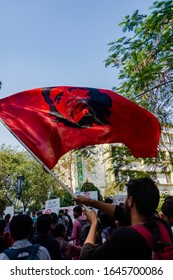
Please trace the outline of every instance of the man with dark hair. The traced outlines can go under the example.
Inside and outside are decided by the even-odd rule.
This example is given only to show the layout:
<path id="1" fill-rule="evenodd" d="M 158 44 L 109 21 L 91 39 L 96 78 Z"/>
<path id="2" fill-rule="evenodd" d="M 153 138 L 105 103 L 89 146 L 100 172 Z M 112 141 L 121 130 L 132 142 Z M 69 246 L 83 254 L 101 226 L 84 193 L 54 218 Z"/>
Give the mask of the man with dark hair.
<path id="1" fill-rule="evenodd" d="M 14 216 L 11 220 L 10 225 L 10 229 L 11 235 L 14 241 L 14 242 L 10 250 L 20 249 L 24 249 L 20 253 L 16 259 L 18 259 L 18 257 L 24 257 L 29 254 L 26 250 L 32 246 L 32 244 L 29 240 L 31 236 L 33 222 L 31 217 L 25 214 L 20 214 L 16 216 Z M 39 246 L 37 251 L 36 254 L 39 260 L 50 260 L 50 256 L 45 247 Z M 10 259 L 4 251 L 0 255 L 0 260 L 8 260 Z"/>
<path id="2" fill-rule="evenodd" d="M 68 209 L 65 209 L 65 210 L 64 214 L 67 219 L 67 235 L 70 236 L 71 236 L 73 227 L 73 222 L 71 217 L 68 213 Z"/>
<path id="3" fill-rule="evenodd" d="M 163 214 L 163 218 L 170 226 L 173 233 L 173 197 L 169 196 L 168 199 L 167 197 L 161 207 L 161 210 Z"/>
<path id="4" fill-rule="evenodd" d="M 78 203 L 82 203 L 87 205 L 87 203 L 95 208 L 97 208 L 113 217 L 116 220 L 120 220 L 124 215 L 129 216 L 132 227 L 127 226 L 122 227 L 116 230 L 105 243 L 99 246 L 95 247 L 96 238 L 96 234 L 98 223 L 96 214 L 93 210 L 90 212 L 86 212 L 87 217 L 91 223 L 91 227 L 88 235 L 82 248 L 81 255 L 81 259 L 86 259 L 129 260 L 147 260 L 152 259 L 152 250 L 143 236 L 134 229 L 133 226 L 141 224 L 143 225 L 156 237 L 158 232 L 157 221 L 152 219 L 159 202 L 159 191 L 155 183 L 150 178 L 139 178 L 141 179 L 131 180 L 127 183 L 127 196 L 124 209 L 118 205 L 108 204 L 93 200 L 87 201 L 86 197 L 79 196 L 75 199 Z M 170 229 L 166 228 L 168 231 L 171 237 Z M 165 223 L 161 219 L 160 222 Z"/>
<path id="5" fill-rule="evenodd" d="M 66 228 L 67 230 L 67 221 L 68 223 L 66 216 L 65 215 L 65 211 L 62 209 L 60 209 L 59 212 L 59 214 L 57 218 L 57 224 L 60 223 L 64 224 L 64 225 Z"/>
<path id="6" fill-rule="evenodd" d="M 51 227 L 51 218 L 50 216 L 46 214 L 42 214 L 37 220 L 37 225 L 38 235 L 34 240 L 35 243 L 38 243 L 46 248 L 50 254 L 51 260 L 59 260 L 60 258 L 60 246 L 58 242 L 53 238 L 49 236 L 50 231 Z"/>
<path id="7" fill-rule="evenodd" d="M 83 221 L 86 220 L 82 215 L 82 207 L 78 206 L 75 206 L 73 209 L 73 215 L 75 220 L 73 224 L 73 228 L 72 233 L 70 240 L 74 240 L 74 244 L 78 246 L 82 245 L 81 242 L 80 238 L 80 234 L 82 226 L 82 223 L 79 221 Z"/>

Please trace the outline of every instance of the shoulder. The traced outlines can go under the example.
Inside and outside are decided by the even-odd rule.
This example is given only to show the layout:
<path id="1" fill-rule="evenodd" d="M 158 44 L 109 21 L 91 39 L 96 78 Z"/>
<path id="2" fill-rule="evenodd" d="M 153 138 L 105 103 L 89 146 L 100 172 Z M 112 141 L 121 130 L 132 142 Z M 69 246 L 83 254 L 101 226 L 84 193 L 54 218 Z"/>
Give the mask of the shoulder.
<path id="1" fill-rule="evenodd" d="M 75 219 L 74 223 L 73 224 L 74 227 L 78 227 L 82 225 L 81 224 L 80 219 Z"/>
<path id="2" fill-rule="evenodd" d="M 39 246 L 38 250 L 37 255 L 40 260 L 50 260 L 51 259 L 50 255 L 48 251 L 45 247 L 41 246 Z"/>
<path id="3" fill-rule="evenodd" d="M 128 227 L 123 227 L 119 228 L 113 232 L 109 238 L 113 242 L 121 244 L 123 243 L 125 247 L 126 246 L 130 246 L 130 244 L 132 245 L 143 242 L 142 243 L 146 244 L 145 240 L 144 239 L 141 235 L 141 234 L 136 231 L 133 227 L 127 226 Z"/>
<path id="4" fill-rule="evenodd" d="M 8 256 L 4 253 L 1 253 L 0 256 L 0 260 L 9 260 Z"/>

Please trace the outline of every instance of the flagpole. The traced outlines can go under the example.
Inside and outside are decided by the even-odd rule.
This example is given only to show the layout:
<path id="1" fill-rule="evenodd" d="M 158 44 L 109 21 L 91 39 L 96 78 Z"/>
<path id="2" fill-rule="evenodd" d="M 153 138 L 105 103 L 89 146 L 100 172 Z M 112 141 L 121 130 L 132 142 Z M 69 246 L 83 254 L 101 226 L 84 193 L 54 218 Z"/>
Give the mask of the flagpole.
<path id="1" fill-rule="evenodd" d="M 0 121 L 8 130 L 24 147 L 40 164 L 44 170 L 48 172 L 64 189 L 74 198 L 76 198 L 76 195 L 61 181 L 47 166 L 32 152 L 23 142 L 6 124 L 0 117 Z M 83 205 L 84 209 L 87 211 L 91 211 L 87 206 Z"/>

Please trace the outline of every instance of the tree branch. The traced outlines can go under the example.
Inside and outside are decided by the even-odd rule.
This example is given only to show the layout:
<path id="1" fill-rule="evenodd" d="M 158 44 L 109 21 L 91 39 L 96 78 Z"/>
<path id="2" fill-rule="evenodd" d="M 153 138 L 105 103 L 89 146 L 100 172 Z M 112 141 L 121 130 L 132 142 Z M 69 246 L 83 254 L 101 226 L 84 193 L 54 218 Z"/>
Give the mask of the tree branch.
<path id="1" fill-rule="evenodd" d="M 150 89 L 150 91 L 151 91 L 160 87 L 161 86 L 166 85 L 164 84 L 168 84 L 172 82 L 173 82 L 173 78 L 172 80 L 162 83 L 159 84 Z M 134 98 L 131 100 L 135 100 L 141 96 L 149 92 L 149 90 L 147 90 L 142 93 L 138 95 Z"/>

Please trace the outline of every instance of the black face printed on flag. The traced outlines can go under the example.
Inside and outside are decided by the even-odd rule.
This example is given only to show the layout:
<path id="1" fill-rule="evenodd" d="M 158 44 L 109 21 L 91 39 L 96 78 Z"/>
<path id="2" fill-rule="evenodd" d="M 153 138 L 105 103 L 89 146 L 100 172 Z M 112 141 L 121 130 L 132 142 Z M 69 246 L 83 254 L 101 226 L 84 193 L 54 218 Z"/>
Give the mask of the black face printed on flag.
<path id="1" fill-rule="evenodd" d="M 63 123 L 65 126 L 69 126 L 75 128 L 83 128 L 92 127 L 95 125 L 102 125 L 109 124 L 109 117 L 111 113 L 112 104 L 112 100 L 110 96 L 98 90 L 99 89 L 85 88 L 70 87 L 62 91 L 57 91 L 56 95 L 56 87 L 51 87 L 42 89 L 42 94 L 46 103 L 49 104 L 50 111 L 50 115 L 55 122 L 59 123 Z"/>

